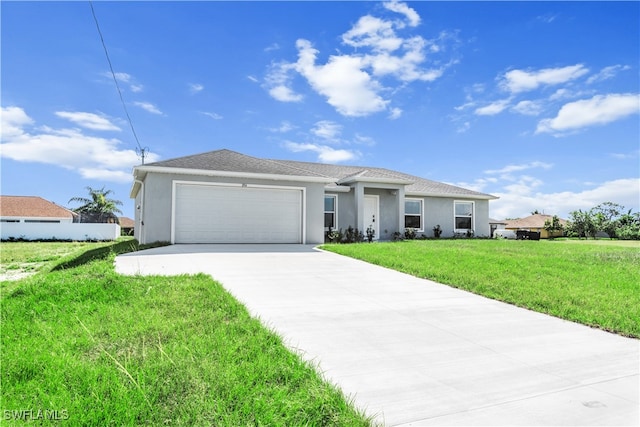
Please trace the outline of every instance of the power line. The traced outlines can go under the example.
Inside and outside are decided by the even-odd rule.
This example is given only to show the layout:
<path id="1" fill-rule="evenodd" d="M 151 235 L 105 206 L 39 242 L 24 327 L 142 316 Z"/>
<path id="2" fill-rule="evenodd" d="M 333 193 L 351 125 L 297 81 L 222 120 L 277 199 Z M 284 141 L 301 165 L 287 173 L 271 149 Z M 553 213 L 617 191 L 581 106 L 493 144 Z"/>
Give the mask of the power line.
<path id="1" fill-rule="evenodd" d="M 110 70 L 112 76 L 116 87 L 126 116 L 135 140 L 137 144 L 136 151 L 137 155 L 141 157 L 142 164 L 144 164 L 145 157 L 148 151 L 148 147 L 142 147 L 139 141 L 132 121 L 130 116 L 114 71 L 102 33 L 95 12 L 92 1 L 89 2 L 94 20 L 107 60 Z"/>

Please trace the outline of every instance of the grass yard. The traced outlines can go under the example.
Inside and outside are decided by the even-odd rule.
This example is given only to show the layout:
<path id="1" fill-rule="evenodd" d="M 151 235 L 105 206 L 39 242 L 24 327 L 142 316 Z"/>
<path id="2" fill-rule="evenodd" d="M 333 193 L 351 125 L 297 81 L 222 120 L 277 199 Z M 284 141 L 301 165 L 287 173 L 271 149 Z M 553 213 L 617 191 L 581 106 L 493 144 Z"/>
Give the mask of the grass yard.
<path id="1" fill-rule="evenodd" d="M 640 337 L 640 242 L 554 240 L 532 241 L 518 241 L 465 239 L 443 240 L 411 241 L 368 244 L 324 245 L 324 249 L 411 274 L 533 310 L 631 337 Z"/>
<path id="2" fill-rule="evenodd" d="M 102 254 L 64 260 L 63 266 L 19 281 L 9 290 L 3 290 L 1 304 L 1 397 L 3 416 L 22 420 L 38 416 L 59 418 L 69 425 L 113 425 L 242 426 L 253 425 L 366 426 L 370 421 L 353 407 L 337 388 L 325 382 L 312 366 L 286 348 L 279 337 L 266 329 L 218 283 L 206 275 L 167 277 L 128 277 L 115 274 L 112 255 L 108 255 Z M 79 261 L 97 258 L 85 263 Z"/>
<path id="3" fill-rule="evenodd" d="M 82 253 L 88 250 L 102 247 L 111 246 L 114 242 L 2 242 L 0 245 L 0 276 L 3 281 L 18 279 L 50 268 L 58 262 L 61 258 L 71 256 Z"/>

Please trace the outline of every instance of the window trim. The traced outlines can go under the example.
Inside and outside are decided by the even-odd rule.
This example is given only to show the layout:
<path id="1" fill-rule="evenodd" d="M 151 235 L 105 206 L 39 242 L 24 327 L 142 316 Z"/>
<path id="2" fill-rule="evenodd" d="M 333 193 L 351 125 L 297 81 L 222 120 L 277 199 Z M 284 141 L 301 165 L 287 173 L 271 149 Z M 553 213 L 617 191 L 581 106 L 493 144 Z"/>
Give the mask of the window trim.
<path id="1" fill-rule="evenodd" d="M 421 228 L 415 229 L 418 232 L 424 232 L 425 223 L 424 212 L 425 203 L 423 198 L 417 198 L 405 197 L 404 202 L 404 224 L 406 229 L 406 219 L 407 215 L 415 216 L 415 214 L 407 214 L 406 209 L 406 201 L 416 201 L 420 203 L 420 211 L 419 215 Z"/>
<path id="2" fill-rule="evenodd" d="M 324 210 L 325 205 L 324 207 L 323 205 L 323 226 L 325 231 L 329 231 L 329 227 L 324 227 L 324 216 L 328 213 L 332 213 L 333 215 L 333 225 L 332 230 L 337 230 L 338 228 L 338 218 L 337 214 L 338 210 L 338 196 L 334 194 L 325 194 L 323 199 L 323 203 L 326 198 L 329 197 L 334 199 L 334 210 L 332 211 L 328 211 Z"/>
<path id="3" fill-rule="evenodd" d="M 475 202 L 468 200 L 454 200 L 453 207 L 454 231 L 455 233 L 466 232 L 470 230 L 475 232 Z M 456 214 L 456 205 L 459 203 L 471 204 L 471 228 L 467 229 L 468 228 L 456 228 L 456 219 L 459 217 L 464 218 L 467 216 L 460 216 Z"/>

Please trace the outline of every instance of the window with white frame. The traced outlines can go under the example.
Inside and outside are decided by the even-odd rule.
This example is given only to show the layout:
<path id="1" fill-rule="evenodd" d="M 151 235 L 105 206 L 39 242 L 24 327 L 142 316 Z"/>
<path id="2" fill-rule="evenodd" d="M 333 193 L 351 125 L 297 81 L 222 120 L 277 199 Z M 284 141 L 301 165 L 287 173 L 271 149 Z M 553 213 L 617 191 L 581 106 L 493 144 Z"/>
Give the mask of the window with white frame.
<path id="1" fill-rule="evenodd" d="M 405 199 L 405 218 L 404 222 L 405 228 L 410 228 L 414 229 L 418 231 L 423 231 L 424 227 L 423 219 L 424 211 L 423 199 Z"/>
<path id="2" fill-rule="evenodd" d="M 454 222 L 456 231 L 462 231 L 473 230 L 474 220 L 473 216 L 474 214 L 474 202 L 466 201 L 454 201 Z"/>
<path id="3" fill-rule="evenodd" d="M 333 195 L 325 195 L 324 200 L 324 226 L 326 230 L 330 229 L 336 229 L 337 225 L 337 215 L 336 217 L 337 209 L 337 196 Z"/>

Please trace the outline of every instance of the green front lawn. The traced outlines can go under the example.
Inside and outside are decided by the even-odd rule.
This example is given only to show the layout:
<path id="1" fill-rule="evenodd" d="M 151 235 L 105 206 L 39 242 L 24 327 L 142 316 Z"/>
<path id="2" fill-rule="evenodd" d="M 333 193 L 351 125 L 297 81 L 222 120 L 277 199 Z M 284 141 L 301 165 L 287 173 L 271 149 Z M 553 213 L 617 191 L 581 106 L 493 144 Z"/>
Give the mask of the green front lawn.
<path id="1" fill-rule="evenodd" d="M 366 426 L 370 421 L 356 410 L 337 388 L 325 382 L 312 366 L 287 349 L 277 335 L 266 329 L 218 283 L 206 275 L 167 277 L 126 277 L 114 273 L 113 256 L 95 248 L 79 258 L 67 259 L 49 272 L 42 272 L 4 289 L 1 302 L 1 397 L 3 417 L 22 420 L 39 416 L 60 418 L 65 424 L 98 426 L 109 425 L 243 426 L 252 425 Z M 129 242 L 114 244 L 115 252 L 121 252 Z"/>
<path id="2" fill-rule="evenodd" d="M 640 242 L 592 241 L 514 241 L 469 239 L 394 242 L 369 244 L 325 245 L 324 249 L 387 267 L 544 313 L 629 336 L 640 337 Z"/>

